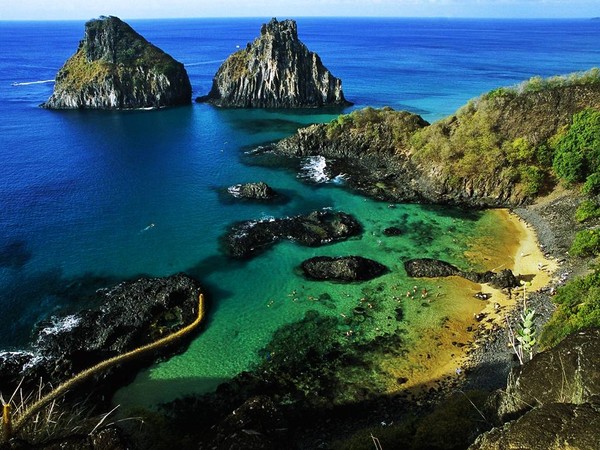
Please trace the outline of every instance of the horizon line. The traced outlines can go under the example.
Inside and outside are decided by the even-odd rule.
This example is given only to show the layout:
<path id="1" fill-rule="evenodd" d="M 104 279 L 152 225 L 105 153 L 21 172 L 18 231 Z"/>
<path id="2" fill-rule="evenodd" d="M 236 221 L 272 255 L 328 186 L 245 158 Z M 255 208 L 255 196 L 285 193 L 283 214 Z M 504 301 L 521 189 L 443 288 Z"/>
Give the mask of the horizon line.
<path id="1" fill-rule="evenodd" d="M 287 18 L 298 19 L 399 19 L 419 19 L 428 20 L 434 19 L 441 20 L 600 20 L 600 16 L 554 17 L 498 17 L 482 16 L 478 17 L 470 16 L 400 16 L 378 15 L 365 15 L 361 16 L 357 15 L 342 16 L 334 15 L 309 15 L 307 16 L 293 16 Z M 230 19 L 234 20 L 245 19 L 251 20 L 256 19 L 264 20 L 266 18 L 271 18 L 276 16 L 264 15 L 266 16 L 202 16 L 180 17 L 126 17 L 126 20 L 201 20 L 224 19 Z M 75 22 L 93 20 L 105 16 L 107 17 L 112 16 L 121 18 L 126 16 L 116 16 L 110 14 L 84 18 L 63 18 L 31 19 L 23 18 L 1 19 L 0 22 Z"/>

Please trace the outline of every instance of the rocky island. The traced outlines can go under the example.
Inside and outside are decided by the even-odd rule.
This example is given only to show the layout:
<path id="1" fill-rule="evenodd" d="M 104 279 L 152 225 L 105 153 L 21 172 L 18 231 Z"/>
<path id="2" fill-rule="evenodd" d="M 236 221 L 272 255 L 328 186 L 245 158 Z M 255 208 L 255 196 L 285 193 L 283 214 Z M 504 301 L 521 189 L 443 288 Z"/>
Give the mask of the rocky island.
<path id="1" fill-rule="evenodd" d="M 53 95 L 40 106 L 50 109 L 126 109 L 157 108 L 191 103 L 191 85 L 186 71 L 183 65 L 145 39 L 119 18 L 111 16 L 92 20 L 86 23 L 84 39 L 80 41 L 77 51 L 57 73 Z"/>
<path id="2" fill-rule="evenodd" d="M 253 43 L 229 56 L 216 73 L 211 90 L 208 95 L 195 99 L 199 102 L 206 102 L 222 107 L 251 108 L 308 108 L 337 105 L 346 106 L 352 104 L 344 98 L 341 85 L 341 80 L 333 76 L 325 67 L 316 53 L 310 51 L 298 38 L 296 21 L 290 20 L 278 21 L 274 18 L 267 24 L 263 24 L 260 35 Z"/>

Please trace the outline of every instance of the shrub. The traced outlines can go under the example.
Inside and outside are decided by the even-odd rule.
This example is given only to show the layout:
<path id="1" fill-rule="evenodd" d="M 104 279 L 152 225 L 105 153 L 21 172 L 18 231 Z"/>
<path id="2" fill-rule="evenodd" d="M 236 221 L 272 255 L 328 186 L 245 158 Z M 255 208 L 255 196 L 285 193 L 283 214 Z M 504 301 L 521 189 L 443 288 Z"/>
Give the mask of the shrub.
<path id="1" fill-rule="evenodd" d="M 554 150 L 550 145 L 546 144 L 542 144 L 535 148 L 535 159 L 542 167 L 551 168 L 554 156 Z"/>
<path id="2" fill-rule="evenodd" d="M 556 151 L 553 164 L 554 169 L 559 176 L 569 182 L 580 182 L 586 180 L 586 178 L 600 169 L 600 111 L 588 109 L 574 115 L 572 124 L 566 133 L 557 139 L 556 146 Z"/>
<path id="3" fill-rule="evenodd" d="M 589 195 L 595 195 L 600 193 L 600 172 L 596 172 L 588 176 L 582 188 L 583 192 Z"/>
<path id="4" fill-rule="evenodd" d="M 545 348 L 553 347 L 570 334 L 587 327 L 600 327 L 600 271 L 597 270 L 586 276 L 575 279 L 559 289 L 553 300 L 557 305 L 557 309 L 544 327 L 540 339 L 540 344 Z"/>
<path id="5" fill-rule="evenodd" d="M 523 191 L 526 195 L 530 196 L 538 194 L 541 191 L 545 181 L 546 175 L 544 171 L 538 167 L 531 165 L 526 165 L 524 166 L 520 166 L 520 175 L 521 181 L 523 185 Z"/>
<path id="6" fill-rule="evenodd" d="M 590 219 L 600 217 L 600 206 L 595 202 L 591 200 L 585 200 L 580 204 L 575 213 L 575 217 L 578 222 L 583 222 Z"/>
<path id="7" fill-rule="evenodd" d="M 570 250 L 570 253 L 575 256 L 579 256 L 583 257 L 588 256 L 597 256 L 600 252 L 600 230 L 596 229 L 584 230 L 577 233 Z"/>

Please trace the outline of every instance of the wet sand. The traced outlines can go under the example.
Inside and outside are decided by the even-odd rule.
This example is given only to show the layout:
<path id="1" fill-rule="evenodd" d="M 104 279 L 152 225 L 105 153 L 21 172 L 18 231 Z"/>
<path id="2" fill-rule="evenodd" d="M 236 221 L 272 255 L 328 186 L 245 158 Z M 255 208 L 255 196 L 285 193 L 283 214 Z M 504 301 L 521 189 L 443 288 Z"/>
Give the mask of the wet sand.
<path id="1" fill-rule="evenodd" d="M 448 320 L 441 320 L 438 327 L 422 331 L 417 343 L 404 358 L 382 361 L 381 368 L 392 375 L 389 385 L 390 393 L 407 389 L 410 393 L 417 396 L 434 388 L 449 388 L 458 386 L 473 366 L 492 361 L 486 361 L 485 352 L 477 351 L 485 345 L 491 334 L 505 334 L 508 348 L 507 319 L 515 309 L 522 308 L 523 295 L 540 289 L 549 284 L 558 266 L 556 261 L 546 258 L 540 248 L 535 230 L 516 215 L 506 210 L 493 211 L 495 221 L 502 221 L 502 232 L 498 239 L 491 240 L 484 237 L 476 240 L 465 254 L 473 264 L 487 270 L 497 271 L 508 267 L 522 281 L 523 287 L 512 291 L 511 295 L 486 285 L 480 285 L 458 277 L 453 277 L 439 281 L 447 295 L 431 301 L 451 302 L 453 306 Z M 473 297 L 476 292 L 491 294 L 490 300 L 480 300 Z M 506 365 L 512 364 L 508 358 Z"/>

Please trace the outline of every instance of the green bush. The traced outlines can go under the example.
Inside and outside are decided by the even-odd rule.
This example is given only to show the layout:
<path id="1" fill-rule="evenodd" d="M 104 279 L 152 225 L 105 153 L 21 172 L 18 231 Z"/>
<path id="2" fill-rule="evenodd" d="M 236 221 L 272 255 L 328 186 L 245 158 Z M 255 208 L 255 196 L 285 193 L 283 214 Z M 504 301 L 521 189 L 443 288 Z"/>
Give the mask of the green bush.
<path id="1" fill-rule="evenodd" d="M 595 172 L 587 177 L 586 181 L 583 186 L 582 189 L 583 192 L 589 195 L 596 195 L 600 193 L 600 172 Z"/>
<path id="2" fill-rule="evenodd" d="M 544 327 L 540 339 L 540 343 L 543 348 L 553 347 L 570 334 L 587 327 L 600 327 L 600 271 L 597 270 L 586 276 L 575 279 L 559 289 L 553 300 L 557 305 L 557 309 Z"/>
<path id="3" fill-rule="evenodd" d="M 580 204 L 575 213 L 575 217 L 578 222 L 584 222 L 587 220 L 600 217 L 600 206 L 595 202 L 591 200 L 585 200 Z"/>
<path id="4" fill-rule="evenodd" d="M 579 256 L 583 257 L 588 256 L 597 256 L 600 252 L 600 230 L 596 229 L 584 230 L 577 233 L 570 250 L 570 253 L 575 256 Z"/>
<path id="5" fill-rule="evenodd" d="M 538 194 L 543 188 L 546 176 L 545 172 L 537 166 L 529 165 L 520 166 L 520 178 L 523 185 L 523 192 L 529 196 Z"/>
<path id="6" fill-rule="evenodd" d="M 574 115 L 572 124 L 566 133 L 557 140 L 553 166 L 558 176 L 564 179 L 568 182 L 580 182 L 585 181 L 587 177 L 599 171 L 600 167 L 600 111 L 588 109 Z"/>
<path id="7" fill-rule="evenodd" d="M 535 148 L 535 158 L 539 165 L 546 168 L 551 168 L 552 166 L 554 155 L 554 150 L 550 145 L 546 144 L 542 144 Z"/>

